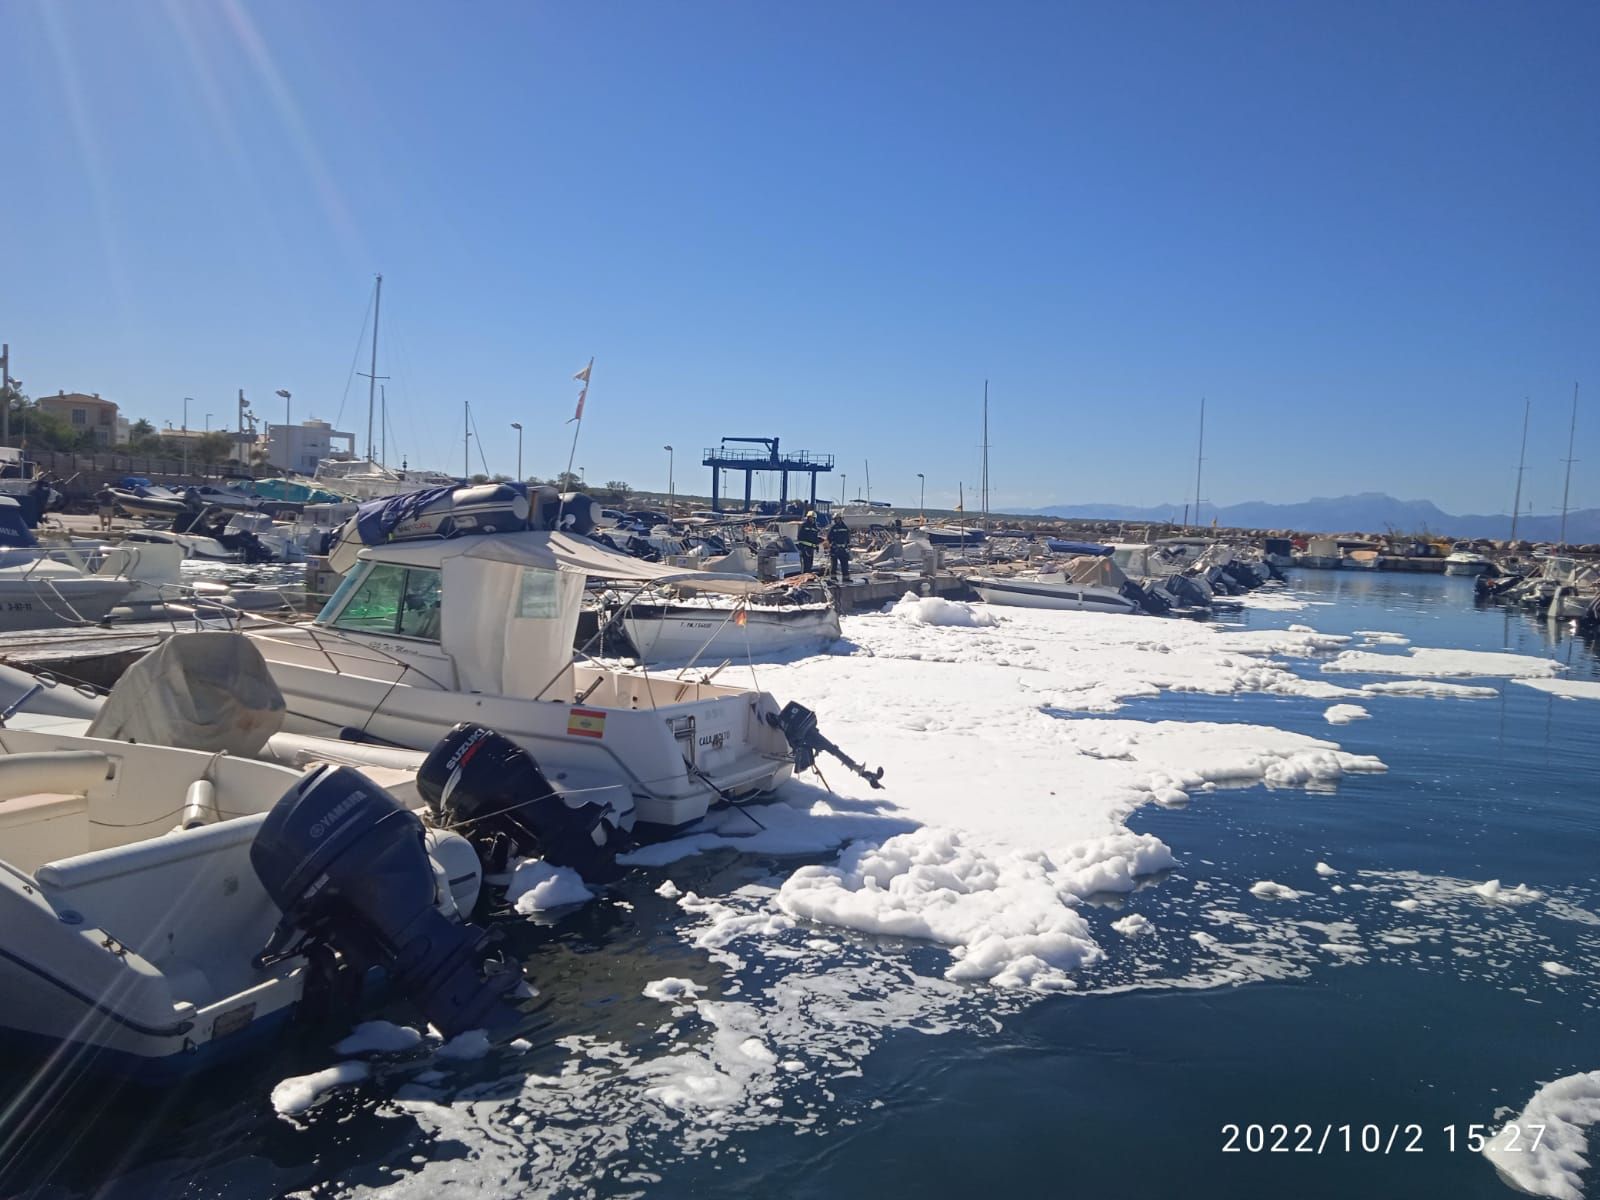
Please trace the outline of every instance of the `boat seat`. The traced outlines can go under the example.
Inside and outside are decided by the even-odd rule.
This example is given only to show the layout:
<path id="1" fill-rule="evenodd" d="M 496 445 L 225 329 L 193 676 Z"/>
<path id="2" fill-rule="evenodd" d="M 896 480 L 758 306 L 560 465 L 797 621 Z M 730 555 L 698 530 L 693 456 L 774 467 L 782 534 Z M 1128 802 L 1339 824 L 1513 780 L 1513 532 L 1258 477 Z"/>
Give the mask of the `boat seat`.
<path id="1" fill-rule="evenodd" d="M 63 857 L 81 853 L 90 843 L 87 796 L 62 793 L 39 792 L 15 797 L 0 802 L 0 857 L 19 870 L 32 874 L 44 863 Z"/>
<path id="2" fill-rule="evenodd" d="M 182 830 L 128 846 L 93 851 L 46 863 L 33 872 L 42 892 L 57 910 L 74 909 L 89 927 L 100 928 L 168 974 L 204 981 L 199 992 L 184 996 L 197 1004 L 209 1003 L 206 992 L 221 996 L 260 981 L 249 961 L 275 927 L 280 914 L 259 881 L 249 860 L 250 848 L 267 814 L 259 813 L 189 830 Z"/>

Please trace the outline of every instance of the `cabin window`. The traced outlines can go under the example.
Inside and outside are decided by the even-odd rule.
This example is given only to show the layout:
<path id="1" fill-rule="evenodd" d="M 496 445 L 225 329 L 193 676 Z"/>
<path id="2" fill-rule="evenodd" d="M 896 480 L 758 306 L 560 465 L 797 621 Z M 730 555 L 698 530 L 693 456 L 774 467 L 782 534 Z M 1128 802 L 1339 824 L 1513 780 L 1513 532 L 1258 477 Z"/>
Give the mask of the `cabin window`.
<path id="1" fill-rule="evenodd" d="M 540 569 L 523 569 L 521 579 L 517 617 L 522 618 L 534 618 L 553 619 L 559 615 L 559 592 L 556 572 Z"/>
<path id="2" fill-rule="evenodd" d="M 440 571 L 426 568 L 408 568 L 382 563 L 374 565 L 351 589 L 349 598 L 332 622 L 334 627 L 353 631 L 392 634 L 434 641 L 440 640 Z"/>

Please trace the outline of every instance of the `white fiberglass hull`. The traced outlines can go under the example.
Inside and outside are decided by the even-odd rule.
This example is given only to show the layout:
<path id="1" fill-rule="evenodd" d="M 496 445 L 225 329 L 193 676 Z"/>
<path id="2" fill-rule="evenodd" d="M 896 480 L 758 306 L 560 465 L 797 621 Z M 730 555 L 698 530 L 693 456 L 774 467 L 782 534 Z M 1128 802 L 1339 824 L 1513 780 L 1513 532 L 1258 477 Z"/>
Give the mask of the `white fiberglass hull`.
<path id="1" fill-rule="evenodd" d="M 1458 560 L 1446 559 L 1444 574 L 1454 576 L 1476 576 L 1486 572 L 1491 564 L 1488 560 Z"/>
<path id="2" fill-rule="evenodd" d="M 968 581 L 986 603 L 1041 609 L 1135 613 L 1140 607 L 1132 600 L 1113 589 L 1065 583 L 1030 582 L 1020 580 L 971 577 Z"/>
<path id="3" fill-rule="evenodd" d="M 0 632 L 65 627 L 104 621 L 114 607 L 126 601 L 137 585 L 135 581 L 117 578 L 44 576 L 24 573 L 12 575 L 0 571 Z"/>
<path id="4" fill-rule="evenodd" d="M 575 668 L 573 701 L 556 701 L 452 690 L 448 666 L 418 656 L 416 668 L 400 664 L 406 648 L 393 638 L 377 647 L 322 631 L 274 627 L 252 635 L 285 699 L 288 731 L 328 736 L 350 728 L 399 746 L 428 751 L 455 725 L 466 720 L 492 729 L 525 747 L 552 778 L 568 770 L 602 777 L 628 788 L 635 800 L 638 822 L 673 828 L 700 819 L 717 799 L 749 797 L 776 787 L 792 775 L 793 764 L 786 738 L 766 720 L 780 708 L 768 693 L 635 672 Z"/>
<path id="5" fill-rule="evenodd" d="M 631 606 L 623 613 L 621 621 L 643 662 L 677 664 L 696 662 L 712 666 L 729 659 L 735 663 L 819 652 L 842 635 L 838 613 L 830 604 L 768 609 L 753 606 L 736 611 L 686 606 Z"/>

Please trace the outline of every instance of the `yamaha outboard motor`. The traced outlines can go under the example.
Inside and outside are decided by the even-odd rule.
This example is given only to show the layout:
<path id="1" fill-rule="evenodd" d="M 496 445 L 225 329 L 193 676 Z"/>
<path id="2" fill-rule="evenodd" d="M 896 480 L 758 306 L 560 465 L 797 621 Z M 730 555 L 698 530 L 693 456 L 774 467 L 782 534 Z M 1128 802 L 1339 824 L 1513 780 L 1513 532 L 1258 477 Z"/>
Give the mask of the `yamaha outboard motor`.
<path id="1" fill-rule="evenodd" d="M 532 756 L 509 739 L 483 726 L 460 722 L 434 747 L 417 773 L 417 788 L 439 824 L 466 836 L 478 850 L 487 875 L 506 871 L 513 857 L 541 857 L 550 864 L 575 869 L 588 881 L 604 881 L 616 877 L 615 856 L 633 825 L 632 797 L 620 785 L 565 794 L 557 791 Z"/>
<path id="2" fill-rule="evenodd" d="M 435 908 L 436 884 L 421 820 L 353 768 L 325 766 L 307 774 L 268 814 L 249 851 L 253 869 L 284 916 L 256 963 L 263 964 L 330 946 L 360 975 L 373 966 L 382 967 L 394 983 L 446 1037 L 508 1020 L 511 1015 L 501 998 L 522 980 L 517 969 L 486 969 L 488 934 L 450 921 Z"/>

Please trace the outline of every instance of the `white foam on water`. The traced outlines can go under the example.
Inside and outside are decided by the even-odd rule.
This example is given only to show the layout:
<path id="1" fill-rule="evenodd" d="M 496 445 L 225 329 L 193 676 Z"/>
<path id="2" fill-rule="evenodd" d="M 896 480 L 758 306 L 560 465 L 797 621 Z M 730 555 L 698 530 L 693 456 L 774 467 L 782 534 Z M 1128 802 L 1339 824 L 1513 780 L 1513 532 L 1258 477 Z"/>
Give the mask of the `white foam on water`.
<path id="1" fill-rule="evenodd" d="M 413 1027 L 400 1025 L 384 1020 L 372 1020 L 355 1025 L 350 1034 L 333 1046 L 335 1053 L 347 1056 L 359 1056 L 369 1054 L 401 1053 L 415 1048 L 422 1043 L 422 1033 Z"/>
<path id="2" fill-rule="evenodd" d="M 1467 699 L 1491 699 L 1500 694 L 1496 688 L 1478 685 L 1464 685 L 1437 681 L 1416 679 L 1366 683 L 1359 689 L 1364 694 L 1432 698 Z"/>
<path id="3" fill-rule="evenodd" d="M 705 987 L 688 979 L 676 977 L 665 977 L 645 984 L 642 990 L 644 996 L 661 1001 L 677 1003 L 694 1000 Z"/>
<path id="4" fill-rule="evenodd" d="M 594 894 L 585 884 L 581 876 L 574 869 L 555 866 L 538 859 L 523 859 L 516 864 L 505 897 L 519 913 L 528 914 L 583 903 L 594 898 Z"/>
<path id="5" fill-rule="evenodd" d="M 899 620 L 919 625 L 979 627 L 993 627 L 1000 625 L 1000 617 L 986 606 L 948 600 L 940 597 L 919 597 L 909 590 L 899 601 L 887 608 L 887 614 Z"/>
<path id="6" fill-rule="evenodd" d="M 1477 885 L 1470 886 L 1467 890 L 1494 904 L 1517 905 L 1525 904 L 1543 899 L 1543 893 L 1530 888 L 1524 883 L 1512 888 L 1504 888 L 1497 878 Z"/>
<path id="7" fill-rule="evenodd" d="M 1572 700 L 1583 699 L 1600 700 L 1600 681 L 1549 679 L 1518 679 L 1513 682 L 1563 698 Z"/>
<path id="8" fill-rule="evenodd" d="M 1343 672 L 1412 675 L 1422 677 L 1454 676 L 1459 677 L 1486 676 L 1512 678 L 1536 678 L 1558 675 L 1565 667 L 1552 659 L 1509 653 L 1437 648 L 1414 648 L 1405 654 L 1388 654 L 1356 650 L 1346 651 L 1323 665 L 1324 672 Z"/>
<path id="9" fill-rule="evenodd" d="M 1518 1114 L 1485 1145 L 1482 1152 L 1509 1185 L 1528 1194 L 1562 1200 L 1584 1200 L 1582 1175 L 1589 1168 L 1587 1129 L 1600 1121 L 1600 1070 L 1563 1077 L 1541 1087 Z"/>
<path id="10" fill-rule="evenodd" d="M 364 1062 L 351 1060 L 305 1075 L 286 1078 L 274 1086 L 271 1095 L 271 1102 L 276 1112 L 286 1116 L 298 1115 L 310 1109 L 329 1092 L 368 1079 L 370 1067 Z"/>
<path id="11" fill-rule="evenodd" d="M 1280 883 L 1272 881 L 1257 881 L 1249 889 L 1254 896 L 1264 899 L 1293 901 L 1301 898 L 1304 893 Z"/>
<path id="12" fill-rule="evenodd" d="M 1112 921 L 1111 926 L 1115 931 L 1127 937 L 1135 937 L 1150 933 L 1154 927 L 1148 919 L 1141 914 L 1133 913 Z"/>
<path id="13" fill-rule="evenodd" d="M 1370 714 L 1367 709 L 1359 705 L 1344 703 L 1330 706 L 1323 714 L 1324 720 L 1331 724 L 1342 725 L 1369 718 Z"/>
<path id="14" fill-rule="evenodd" d="M 1319 860 L 1315 865 L 1314 870 L 1320 876 L 1329 877 L 1336 876 L 1341 873 L 1327 863 Z"/>
<path id="15" fill-rule="evenodd" d="M 1572 968 L 1556 961 L 1547 960 L 1540 964 L 1542 969 L 1547 973 L 1554 976 L 1569 976 L 1575 973 Z"/>

